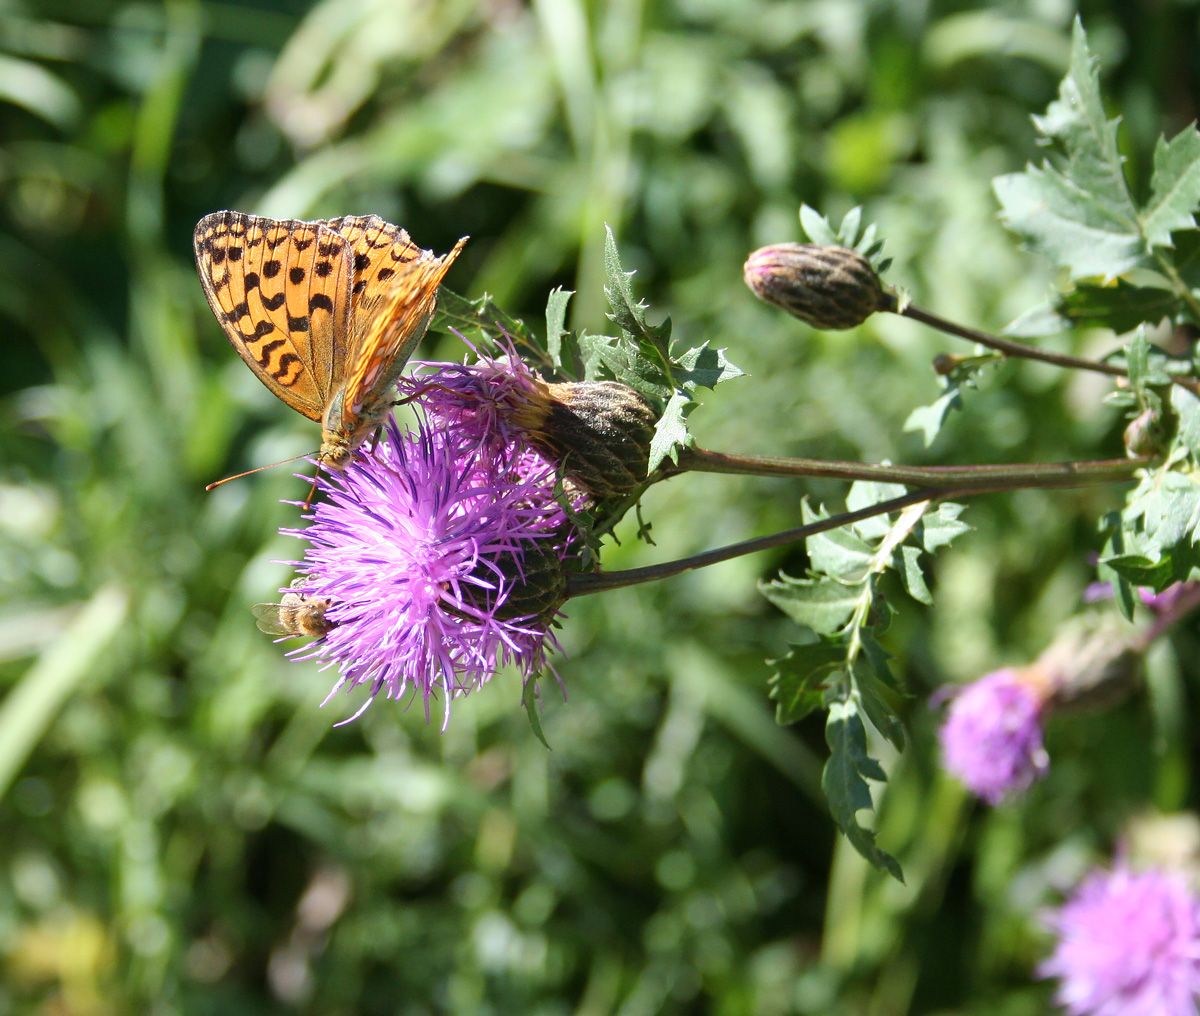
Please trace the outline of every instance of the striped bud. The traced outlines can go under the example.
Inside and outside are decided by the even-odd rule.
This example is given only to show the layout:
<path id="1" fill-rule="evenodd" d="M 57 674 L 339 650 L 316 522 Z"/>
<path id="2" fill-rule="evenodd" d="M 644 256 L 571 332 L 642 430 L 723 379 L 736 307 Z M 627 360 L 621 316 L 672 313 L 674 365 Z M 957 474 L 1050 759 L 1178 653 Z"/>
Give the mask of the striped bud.
<path id="1" fill-rule="evenodd" d="M 843 330 L 859 325 L 875 312 L 890 307 L 892 300 L 884 290 L 877 274 L 867 258 L 855 250 L 839 246 L 824 246 L 812 244 L 782 243 L 761 248 L 750 255 L 744 266 L 744 277 L 747 285 L 759 298 L 780 308 L 820 330 Z"/>

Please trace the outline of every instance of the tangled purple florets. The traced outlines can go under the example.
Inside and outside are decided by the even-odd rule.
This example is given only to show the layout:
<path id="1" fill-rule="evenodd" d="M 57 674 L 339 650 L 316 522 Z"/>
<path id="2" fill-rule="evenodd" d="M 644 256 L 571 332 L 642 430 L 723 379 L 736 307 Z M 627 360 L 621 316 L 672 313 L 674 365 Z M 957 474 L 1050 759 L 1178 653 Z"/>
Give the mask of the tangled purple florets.
<path id="1" fill-rule="evenodd" d="M 309 513 L 307 529 L 287 531 L 311 543 L 297 569 L 307 578 L 306 591 L 332 601 L 326 617 L 337 625 L 323 638 L 293 653 L 296 658 L 324 660 L 341 674 L 331 693 L 369 683 L 372 699 L 381 691 L 395 699 L 412 689 L 423 697 L 428 718 L 430 697 L 441 689 L 447 723 L 451 699 L 481 686 L 503 665 L 512 662 L 526 679 L 542 667 L 546 641 L 555 644 L 544 619 L 497 617 L 512 588 L 512 561 L 519 561 L 532 541 L 548 541 L 562 557 L 564 515 L 554 496 L 554 472 L 548 464 L 528 455 L 504 460 L 453 431 L 422 426 L 405 433 L 391 420 L 374 449 L 362 452 L 344 472 L 326 474 L 318 482 L 326 498 Z"/>
<path id="2" fill-rule="evenodd" d="M 1041 976 L 1061 979 L 1055 998 L 1072 1016 L 1195 1016 L 1200 992 L 1200 904 L 1180 874 L 1158 870 L 1132 871 L 1122 863 L 1112 871 L 1098 871 L 1089 876 L 1048 922 L 1058 940 L 1052 956 L 1038 968 Z"/>
<path id="3" fill-rule="evenodd" d="M 1048 759 L 1043 745 L 1041 725 L 1042 700 L 1036 688 L 1021 678 L 1020 671 L 1005 668 L 987 675 L 962 688 L 951 700 L 940 734 L 944 766 L 971 791 L 992 805 L 998 804 L 1010 795 L 1024 791 L 1048 769 Z"/>
<path id="4" fill-rule="evenodd" d="M 464 439 L 489 444 L 497 451 L 524 445 L 525 429 L 514 420 L 514 410 L 536 392 L 535 375 L 509 344 L 504 344 L 507 354 L 500 357 L 481 355 L 474 364 L 424 361 L 416 363 L 417 373 L 400 383 L 413 391 L 408 397 L 417 403 L 430 418 L 458 432 Z"/>

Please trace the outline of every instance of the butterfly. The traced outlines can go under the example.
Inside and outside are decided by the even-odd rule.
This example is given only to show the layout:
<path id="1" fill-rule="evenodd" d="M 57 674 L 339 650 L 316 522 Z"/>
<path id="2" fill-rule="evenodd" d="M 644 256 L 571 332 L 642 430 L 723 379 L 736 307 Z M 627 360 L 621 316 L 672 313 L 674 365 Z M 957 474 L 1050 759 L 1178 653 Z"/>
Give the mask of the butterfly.
<path id="1" fill-rule="evenodd" d="M 297 591 L 297 587 L 303 587 L 308 580 L 304 575 L 293 580 L 290 590 L 283 593 L 280 603 L 259 603 L 252 607 L 258 629 L 267 634 L 284 637 L 297 635 L 314 638 L 321 638 L 334 628 L 335 624 L 324 616 L 331 603 L 331 599 L 314 597 L 302 591 Z"/>
<path id="2" fill-rule="evenodd" d="M 281 220 L 222 210 L 203 217 L 194 230 L 194 251 L 200 278 L 210 306 L 234 348 L 267 388 L 290 407 L 323 425 L 322 445 L 316 457 L 324 466 L 344 469 L 356 449 L 382 422 L 393 403 L 388 392 L 433 317 L 440 282 L 468 239 L 464 237 L 442 258 L 414 244 L 405 230 L 374 215 L 311 221 Z"/>

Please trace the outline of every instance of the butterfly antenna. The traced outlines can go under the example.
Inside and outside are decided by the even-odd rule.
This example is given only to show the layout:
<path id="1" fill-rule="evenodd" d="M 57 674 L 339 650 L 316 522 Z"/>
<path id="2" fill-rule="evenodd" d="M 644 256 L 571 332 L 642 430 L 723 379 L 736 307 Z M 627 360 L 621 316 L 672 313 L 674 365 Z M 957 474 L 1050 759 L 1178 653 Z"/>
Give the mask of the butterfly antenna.
<path id="1" fill-rule="evenodd" d="M 228 482 L 299 459 L 308 457 L 309 453 L 303 453 L 277 462 L 265 465 L 243 472 L 226 477 L 212 483 L 206 485 L 205 490 L 210 491 Z"/>

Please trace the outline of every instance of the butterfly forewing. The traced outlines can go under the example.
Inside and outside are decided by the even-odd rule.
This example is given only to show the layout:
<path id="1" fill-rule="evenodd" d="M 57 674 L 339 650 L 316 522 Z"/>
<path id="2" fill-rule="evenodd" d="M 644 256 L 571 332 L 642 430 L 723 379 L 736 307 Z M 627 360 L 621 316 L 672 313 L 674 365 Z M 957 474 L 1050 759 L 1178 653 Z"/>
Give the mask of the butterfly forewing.
<path id="1" fill-rule="evenodd" d="M 199 222 L 193 235 L 196 261 L 207 298 L 231 343 L 256 375 L 282 401 L 311 419 L 320 420 L 330 397 L 343 381 L 348 354 L 353 257 L 344 238 L 324 223 L 272 219 L 227 211 L 210 214 Z"/>
<path id="2" fill-rule="evenodd" d="M 407 232 L 375 215 L 313 221 L 277 220 L 227 211 L 209 214 L 197 225 L 194 241 L 197 264 L 209 303 L 234 347 L 267 387 L 290 407 L 323 424 L 323 441 L 318 457 L 327 467 L 340 469 L 349 461 L 355 448 L 381 423 L 391 404 L 388 390 L 426 329 L 435 307 L 438 286 L 466 239 L 441 258 L 413 243 Z"/>

